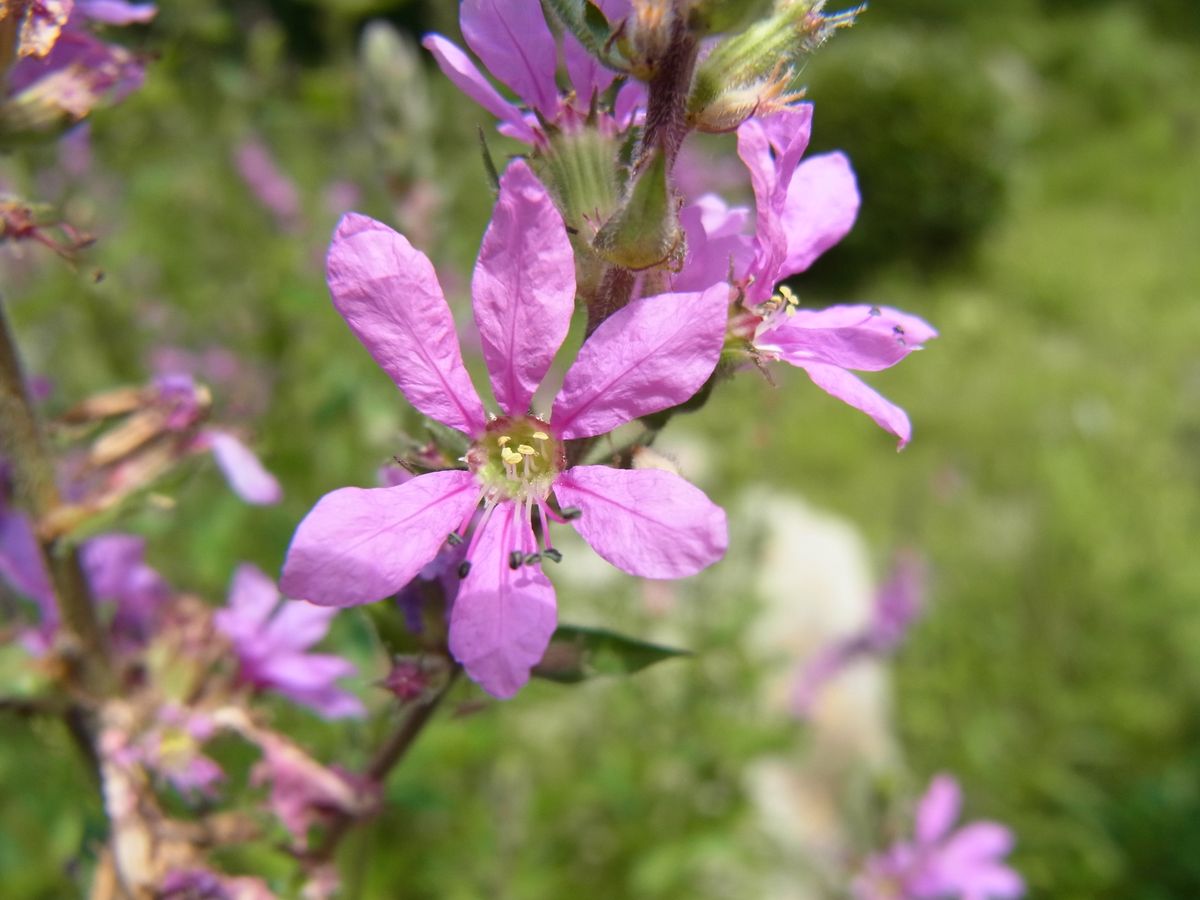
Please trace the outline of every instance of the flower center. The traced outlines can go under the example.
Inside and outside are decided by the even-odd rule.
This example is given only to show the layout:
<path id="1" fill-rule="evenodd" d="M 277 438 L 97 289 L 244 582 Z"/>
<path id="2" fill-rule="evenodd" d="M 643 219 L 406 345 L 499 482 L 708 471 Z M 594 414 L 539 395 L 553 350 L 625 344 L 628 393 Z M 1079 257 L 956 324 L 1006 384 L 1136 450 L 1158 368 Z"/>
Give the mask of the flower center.
<path id="1" fill-rule="evenodd" d="M 543 501 L 548 496 L 551 486 L 565 466 L 565 453 L 561 442 L 553 437 L 548 424 L 534 417 L 504 417 L 489 423 L 483 436 L 469 450 L 466 457 L 469 467 L 485 490 L 485 500 Z"/>

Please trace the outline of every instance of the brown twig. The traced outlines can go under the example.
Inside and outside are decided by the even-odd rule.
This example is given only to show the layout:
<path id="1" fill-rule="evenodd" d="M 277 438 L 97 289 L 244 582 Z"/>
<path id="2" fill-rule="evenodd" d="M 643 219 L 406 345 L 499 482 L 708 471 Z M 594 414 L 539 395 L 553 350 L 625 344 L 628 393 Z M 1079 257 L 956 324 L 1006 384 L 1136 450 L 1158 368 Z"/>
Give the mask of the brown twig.
<path id="1" fill-rule="evenodd" d="M 437 693 L 413 707 L 398 727 L 377 750 L 363 774 L 368 781 L 378 786 L 382 786 L 393 769 L 402 761 L 456 682 L 461 670 L 457 665 L 449 675 L 446 682 Z M 348 832 L 363 819 L 341 811 L 329 824 L 319 845 L 307 855 L 305 861 L 310 866 L 317 866 L 329 861 Z"/>

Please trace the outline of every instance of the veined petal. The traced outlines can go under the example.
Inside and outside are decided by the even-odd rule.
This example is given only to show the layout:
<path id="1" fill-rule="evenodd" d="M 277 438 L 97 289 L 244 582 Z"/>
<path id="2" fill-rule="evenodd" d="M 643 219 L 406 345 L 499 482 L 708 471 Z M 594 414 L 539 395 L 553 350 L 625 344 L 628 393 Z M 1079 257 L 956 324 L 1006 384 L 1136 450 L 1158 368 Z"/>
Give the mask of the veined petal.
<path id="1" fill-rule="evenodd" d="M 571 524 L 602 558 L 628 573 L 648 578 L 666 579 L 690 576 L 723 557 L 729 540 L 725 513 L 697 487 L 671 472 L 653 469 L 622 470 L 604 466 L 576 466 L 564 472 L 552 488 L 561 507 L 577 507 L 582 514 Z"/>
<path id="2" fill-rule="evenodd" d="M 860 197 L 855 176 L 847 157 L 838 151 L 813 157 L 801 163 L 793 175 L 787 189 L 782 212 L 782 224 L 786 237 L 786 255 L 780 275 L 785 277 L 805 271 L 822 254 L 841 240 L 853 227 L 860 205 Z"/>
<path id="3" fill-rule="evenodd" d="M 726 284 L 717 284 L 700 293 L 664 294 L 635 300 L 603 322 L 582 347 L 554 403 L 551 420 L 561 439 L 572 439 L 604 434 L 631 420 L 682 403 L 694 395 L 714 371 L 723 345 L 730 292 Z"/>
<path id="4" fill-rule="evenodd" d="M 464 521 L 478 503 L 479 489 L 473 474 L 463 471 L 430 472 L 396 487 L 371 489 L 343 488 L 325 495 L 298 526 L 283 567 L 281 587 L 286 596 L 305 599 L 321 605 L 346 606 L 376 601 L 394 593 L 410 581 L 436 554 L 450 533 Z"/>
<path id="5" fill-rule="evenodd" d="M 353 212 L 343 217 L 336 229 L 327 259 L 328 282 L 335 306 L 367 350 L 418 410 L 452 428 L 473 436 L 483 430 L 485 420 L 482 404 L 464 366 L 452 316 L 430 260 L 399 234 L 379 221 Z"/>
<path id="6" fill-rule="evenodd" d="M 677 291 L 703 290 L 717 283 L 729 281 L 730 277 L 740 279 L 748 270 L 753 251 L 751 238 L 738 232 L 747 210 L 741 208 L 729 209 L 709 194 L 680 211 L 680 223 L 687 238 L 687 254 L 680 270 L 671 280 L 672 288 Z"/>
<path id="7" fill-rule="evenodd" d="M 215 429 L 208 429 L 205 434 L 212 450 L 214 459 L 232 490 L 246 502 L 258 505 L 271 505 L 279 502 L 282 496 L 282 490 L 277 480 L 262 464 L 256 455 L 244 444 L 230 433 Z"/>
<path id="8" fill-rule="evenodd" d="M 784 210 L 790 182 L 807 145 L 811 131 L 812 104 L 805 103 L 789 108 L 764 119 L 751 117 L 737 129 L 737 152 L 749 171 L 756 204 L 755 260 L 750 273 L 755 278 L 747 290 L 747 300 L 753 304 L 769 297 L 789 255 L 788 237 L 784 220 Z"/>
<path id="9" fill-rule="evenodd" d="M 796 365 L 809 361 L 864 371 L 876 371 L 890 367 L 914 350 L 897 335 L 881 332 L 869 327 L 848 326 L 836 327 L 812 327 L 796 315 L 778 319 L 756 336 L 754 343 L 757 348 L 778 354 L 789 363 Z"/>
<path id="10" fill-rule="evenodd" d="M 475 55 L 481 59 L 493 75 L 508 85 L 530 105 L 551 119 L 557 114 L 558 92 L 555 77 L 557 66 L 557 46 L 538 2 L 513 2 L 509 0 L 464 0 L 460 8 L 460 22 L 464 38 Z"/>
<path id="11" fill-rule="evenodd" d="M 525 122 L 520 110 L 501 96 L 465 53 L 449 40 L 438 34 L 429 34 L 422 41 L 422 45 L 431 52 L 442 71 L 460 90 L 515 131 L 513 137 L 531 143 L 535 141 L 535 133 Z"/>
<path id="12" fill-rule="evenodd" d="M 804 360 L 792 363 L 805 371 L 816 385 L 831 395 L 869 415 L 879 426 L 899 438 L 898 449 L 903 449 L 911 439 L 911 424 L 905 411 L 893 404 L 850 372 L 836 366 Z"/>
<path id="13" fill-rule="evenodd" d="M 469 559 L 471 567 L 460 587 L 450 618 L 449 649 L 471 677 L 492 695 L 502 700 L 511 697 L 528 681 L 531 668 L 541 660 L 556 626 L 555 590 L 538 565 L 519 566 L 515 571 L 509 564 L 509 554 L 517 549 L 527 554 L 535 550 L 535 537 L 522 507 L 507 501 L 497 507 L 479 535 Z"/>
<path id="14" fill-rule="evenodd" d="M 574 256 L 562 219 L 547 191 L 523 160 L 517 160 L 507 168 L 500 180 L 500 192 L 493 216 L 484 236 L 472 283 L 474 314 L 496 399 L 507 414 L 523 415 L 567 333 L 574 305 L 575 287 Z"/>
<path id="15" fill-rule="evenodd" d="M 958 816 L 961 808 L 961 790 L 956 780 L 950 775 L 942 774 L 935 777 L 920 801 L 916 812 L 915 831 L 918 843 L 928 845 L 938 841 L 947 834 Z"/>
<path id="16" fill-rule="evenodd" d="M 214 618 L 218 629 L 235 641 L 246 641 L 255 637 L 266 622 L 280 598 L 278 589 L 273 581 L 253 564 L 242 563 L 235 571 L 230 588 L 227 607 L 216 612 Z"/>

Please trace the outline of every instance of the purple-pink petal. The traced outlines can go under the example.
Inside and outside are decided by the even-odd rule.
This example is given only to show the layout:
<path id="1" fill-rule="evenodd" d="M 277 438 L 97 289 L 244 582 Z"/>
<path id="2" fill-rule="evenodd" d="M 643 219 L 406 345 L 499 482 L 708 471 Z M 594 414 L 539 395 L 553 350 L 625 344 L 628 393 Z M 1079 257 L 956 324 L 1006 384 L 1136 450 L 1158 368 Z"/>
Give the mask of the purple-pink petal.
<path id="1" fill-rule="evenodd" d="M 533 552 L 536 548 L 529 521 L 522 508 L 509 501 L 497 506 L 478 536 L 469 558 L 471 568 L 461 584 L 450 618 L 449 649 L 471 677 L 496 698 L 506 699 L 514 695 L 528 681 L 532 667 L 541 660 L 556 626 L 555 590 L 538 565 L 509 566 L 509 556 L 512 551 Z"/>
<path id="2" fill-rule="evenodd" d="M 561 217 L 543 185 L 523 160 L 514 161 L 504 173 L 493 217 L 484 236 L 472 284 L 474 314 L 496 400 L 511 415 L 523 415 L 567 333 L 574 307 L 575 279 L 573 252 Z"/>
<path id="3" fill-rule="evenodd" d="M 604 434 L 634 419 L 682 403 L 698 392 L 715 368 L 723 345 L 729 298 L 728 286 L 720 283 L 700 293 L 665 294 L 637 299 L 604 321 L 582 347 L 555 400 L 551 420 L 561 438 L 572 439 Z"/>
<path id="4" fill-rule="evenodd" d="M 916 813 L 915 831 L 918 844 L 930 845 L 945 837 L 959 815 L 961 808 L 961 790 L 956 780 L 951 775 L 941 774 L 935 777 L 919 803 Z"/>
<path id="5" fill-rule="evenodd" d="M 259 505 L 271 505 L 279 502 L 282 497 L 282 490 L 278 481 L 262 464 L 258 457 L 243 443 L 230 433 L 216 429 L 208 429 L 205 434 L 213 453 L 213 457 L 230 487 L 239 497 L 249 503 Z"/>
<path id="6" fill-rule="evenodd" d="M 860 371 L 877 371 L 890 367 L 908 355 L 912 349 L 899 336 L 857 326 L 825 327 L 810 326 L 797 312 L 794 316 L 780 318 L 770 327 L 762 331 L 754 342 L 759 349 L 771 349 L 793 365 L 799 365 L 801 361 L 811 361 Z"/>
<path id="7" fill-rule="evenodd" d="M 847 157 L 838 151 L 813 157 L 801 163 L 792 176 L 786 194 L 781 219 L 786 239 L 786 255 L 780 274 L 785 277 L 806 271 L 818 257 L 848 234 L 856 220 L 860 205 L 860 198 L 855 175 Z"/>
<path id="8" fill-rule="evenodd" d="M 785 360 L 804 370 L 815 384 L 830 395 L 867 414 L 881 427 L 898 438 L 898 449 L 903 449 L 911 439 L 912 432 L 910 420 L 904 410 L 889 401 L 853 374 L 837 366 L 800 359 L 794 360 L 784 355 Z"/>
<path id="9" fill-rule="evenodd" d="M 557 48 L 555 40 L 546 22 L 540 3 L 526 0 L 464 0 L 460 8 L 460 22 L 464 38 L 470 48 L 483 62 L 493 75 L 509 86 L 524 100 L 552 120 L 557 113 L 558 91 L 555 76 L 557 65 Z"/>
<path id="10" fill-rule="evenodd" d="M 280 599 L 278 589 L 273 581 L 254 565 L 240 564 L 234 572 L 228 597 L 228 606 L 215 613 L 214 620 L 219 630 L 237 642 L 250 640 L 265 626 L 272 611 Z"/>
<path id="11" fill-rule="evenodd" d="M 394 593 L 410 581 L 436 554 L 451 532 L 458 528 L 479 502 L 479 489 L 473 474 L 458 470 L 428 473 L 396 487 L 371 489 L 343 488 L 325 495 L 298 526 L 284 564 L 281 583 L 284 594 L 323 605 L 346 606 L 376 601 Z"/>
<path id="12" fill-rule="evenodd" d="M 465 368 L 452 316 L 430 260 L 399 234 L 379 221 L 354 213 L 344 216 L 335 230 L 327 261 L 328 282 L 335 306 L 366 349 L 419 411 L 470 436 L 482 431 L 485 419 L 482 404 Z"/>
<path id="13" fill-rule="evenodd" d="M 86 18 L 106 24 L 119 26 L 148 23 L 157 15 L 157 5 L 150 3 L 131 3 L 124 0 L 76 0 L 75 4 L 76 10 Z"/>
<path id="14" fill-rule="evenodd" d="M 561 474 L 552 488 L 561 507 L 577 507 L 582 514 L 571 524 L 602 558 L 628 573 L 648 578 L 667 579 L 691 576 L 724 556 L 729 541 L 725 512 L 696 487 L 675 474 L 657 469 L 622 470 L 604 466 L 576 466 Z"/>
<path id="15" fill-rule="evenodd" d="M 464 93 L 501 121 L 514 130 L 513 136 L 528 143 L 536 141 L 536 133 L 524 120 L 520 110 L 500 95 L 470 59 L 459 47 L 440 35 L 430 33 L 422 41 L 422 45 L 432 53 L 443 73 Z"/>
<path id="16" fill-rule="evenodd" d="M 264 637 L 276 648 L 297 651 L 301 651 L 315 644 L 325 636 L 338 610 L 333 607 L 318 606 L 312 603 L 301 600 L 283 602 L 264 630 Z"/>

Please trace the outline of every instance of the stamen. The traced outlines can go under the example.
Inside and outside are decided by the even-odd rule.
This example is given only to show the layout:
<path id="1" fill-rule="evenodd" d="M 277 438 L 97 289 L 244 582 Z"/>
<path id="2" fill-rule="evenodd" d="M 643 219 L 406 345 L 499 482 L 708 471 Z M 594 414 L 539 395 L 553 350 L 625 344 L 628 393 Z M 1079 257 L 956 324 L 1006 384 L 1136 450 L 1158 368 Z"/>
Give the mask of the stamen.
<path id="1" fill-rule="evenodd" d="M 505 435 L 498 438 L 497 442 L 498 446 L 502 448 L 506 446 L 512 440 L 511 436 Z"/>
<path id="2" fill-rule="evenodd" d="M 542 556 L 556 563 L 560 563 L 563 557 L 562 552 L 552 547 L 548 547 L 542 551 Z"/>
<path id="3" fill-rule="evenodd" d="M 524 557 L 524 565 L 532 565 L 540 562 L 541 554 L 537 552 L 533 552 Z"/>
<path id="4" fill-rule="evenodd" d="M 522 444 L 517 446 L 517 451 L 524 456 L 531 456 L 536 455 L 537 451 L 532 447 L 526 444 Z"/>
<path id="5" fill-rule="evenodd" d="M 463 542 L 463 537 L 456 532 L 451 532 L 447 538 L 447 542 L 452 546 L 460 546 Z"/>
<path id="6" fill-rule="evenodd" d="M 582 515 L 582 509 L 575 507 L 569 507 L 561 510 L 562 517 L 566 521 L 572 521 L 581 517 Z"/>
<path id="7" fill-rule="evenodd" d="M 460 579 L 465 579 L 470 571 L 472 564 L 468 561 L 465 560 L 458 566 L 457 573 Z"/>
<path id="8" fill-rule="evenodd" d="M 536 431 L 532 433 L 531 437 L 536 440 L 541 441 L 549 440 L 549 435 L 540 431 Z"/>
<path id="9" fill-rule="evenodd" d="M 519 550 L 515 550 L 509 553 L 509 563 L 510 569 L 515 570 L 519 568 L 524 563 L 524 553 Z"/>

